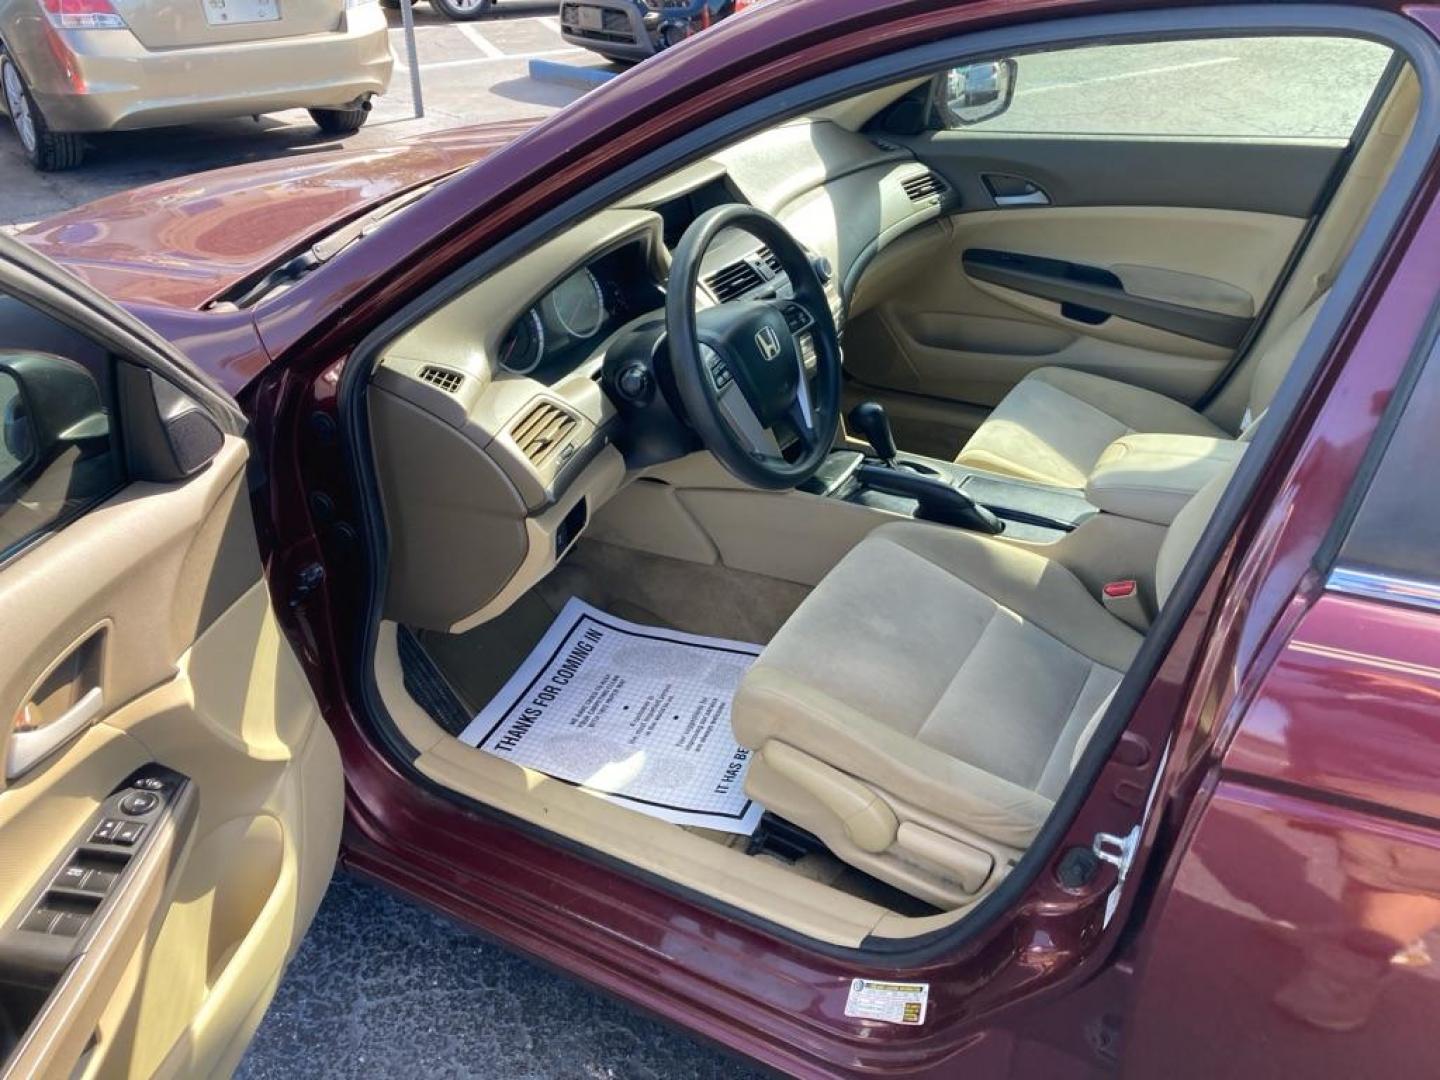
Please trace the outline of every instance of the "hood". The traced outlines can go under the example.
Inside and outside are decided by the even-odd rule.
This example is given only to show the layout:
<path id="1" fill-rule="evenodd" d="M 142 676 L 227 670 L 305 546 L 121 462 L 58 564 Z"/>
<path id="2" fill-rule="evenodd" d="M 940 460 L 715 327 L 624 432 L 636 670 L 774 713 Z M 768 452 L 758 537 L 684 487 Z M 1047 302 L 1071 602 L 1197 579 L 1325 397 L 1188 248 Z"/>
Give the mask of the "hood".
<path id="1" fill-rule="evenodd" d="M 277 262 L 309 241 L 400 193 L 473 164 L 531 128 L 539 119 L 489 124 L 422 136 L 386 147 L 290 157 L 230 167 L 155 184 L 98 200 L 42 221 L 16 235 L 30 247 L 55 260 L 116 302 L 193 310 Z"/>

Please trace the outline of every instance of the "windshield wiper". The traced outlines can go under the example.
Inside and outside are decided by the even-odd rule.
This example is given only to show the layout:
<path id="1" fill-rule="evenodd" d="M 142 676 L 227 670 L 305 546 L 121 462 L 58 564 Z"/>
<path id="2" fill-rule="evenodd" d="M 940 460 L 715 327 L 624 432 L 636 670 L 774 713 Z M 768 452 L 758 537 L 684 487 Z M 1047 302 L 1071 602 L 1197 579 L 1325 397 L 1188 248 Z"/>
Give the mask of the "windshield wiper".
<path id="1" fill-rule="evenodd" d="M 313 243 L 304 250 L 283 260 L 256 279 L 251 279 L 206 306 L 213 308 L 229 306 L 244 308 L 251 306 L 268 296 L 288 288 L 380 225 L 387 218 L 413 202 L 436 186 L 437 181 L 401 193 L 362 216 L 342 225 Z"/>

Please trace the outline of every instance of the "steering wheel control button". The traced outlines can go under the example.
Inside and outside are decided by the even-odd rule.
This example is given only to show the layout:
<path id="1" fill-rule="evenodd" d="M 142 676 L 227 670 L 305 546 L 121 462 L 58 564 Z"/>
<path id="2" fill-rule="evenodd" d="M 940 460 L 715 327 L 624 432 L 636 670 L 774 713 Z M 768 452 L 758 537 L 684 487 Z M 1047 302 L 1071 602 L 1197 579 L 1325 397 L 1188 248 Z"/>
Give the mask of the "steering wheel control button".
<path id="1" fill-rule="evenodd" d="M 120 802 L 120 810 L 127 815 L 135 817 L 143 816 L 156 808 L 159 804 L 159 797 L 150 791 L 135 791 L 124 796 Z"/>
<path id="2" fill-rule="evenodd" d="M 144 832 L 145 825 L 134 822 L 128 822 L 120 825 L 115 834 L 114 842 L 124 846 L 132 846 L 139 841 Z"/>

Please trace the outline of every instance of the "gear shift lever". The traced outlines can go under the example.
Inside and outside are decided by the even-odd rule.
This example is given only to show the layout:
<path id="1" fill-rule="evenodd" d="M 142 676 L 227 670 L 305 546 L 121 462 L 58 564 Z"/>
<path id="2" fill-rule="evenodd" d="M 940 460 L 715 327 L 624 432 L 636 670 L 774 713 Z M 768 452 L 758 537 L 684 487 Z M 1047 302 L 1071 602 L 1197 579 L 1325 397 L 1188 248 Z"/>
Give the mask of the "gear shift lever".
<path id="1" fill-rule="evenodd" d="M 848 424 L 868 441 L 876 456 L 888 466 L 894 467 L 898 452 L 891 427 L 883 405 L 875 402 L 862 402 L 854 407 L 848 415 Z"/>

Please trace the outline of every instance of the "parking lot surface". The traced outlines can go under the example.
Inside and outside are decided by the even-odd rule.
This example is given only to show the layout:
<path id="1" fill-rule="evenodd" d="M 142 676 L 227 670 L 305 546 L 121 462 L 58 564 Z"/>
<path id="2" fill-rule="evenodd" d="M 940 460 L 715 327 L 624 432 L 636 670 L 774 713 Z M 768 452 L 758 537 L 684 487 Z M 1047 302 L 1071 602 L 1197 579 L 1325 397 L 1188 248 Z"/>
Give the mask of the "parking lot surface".
<path id="1" fill-rule="evenodd" d="M 115 192 L 205 170 L 257 160 L 330 153 L 342 147 L 375 147 L 459 125 L 548 115 L 583 93 L 579 87 L 534 81 L 528 76 L 531 58 L 602 67 L 605 61 L 593 54 L 567 46 L 560 36 L 556 5 L 517 0 L 500 0 L 492 17 L 465 24 L 449 22 L 422 3 L 414 10 L 425 117 L 415 118 L 400 12 L 390 10 L 392 52 L 398 57 L 389 93 L 377 99 L 368 123 L 354 135 L 339 139 L 320 134 L 304 110 L 155 130 L 104 134 L 93 137 L 85 163 L 78 170 L 46 174 L 36 172 L 25 158 L 7 119 L 0 119 L 0 227 L 24 225 Z"/>
<path id="2" fill-rule="evenodd" d="M 370 884 L 339 875 L 332 886 L 237 1074 L 238 1080 L 292 1080 L 297 1077 L 500 1078 L 507 1080 L 760 1080 L 751 1068 L 615 1001 L 507 951 Z"/>

